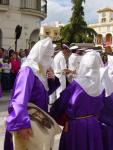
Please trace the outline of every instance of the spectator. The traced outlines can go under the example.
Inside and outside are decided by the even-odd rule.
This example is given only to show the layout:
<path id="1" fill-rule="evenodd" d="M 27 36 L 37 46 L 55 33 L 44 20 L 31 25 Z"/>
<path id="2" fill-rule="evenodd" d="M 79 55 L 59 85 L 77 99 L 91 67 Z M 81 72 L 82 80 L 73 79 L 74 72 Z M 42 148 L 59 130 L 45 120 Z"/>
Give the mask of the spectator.
<path id="1" fill-rule="evenodd" d="M 26 54 L 24 50 L 20 50 L 19 55 L 19 56 L 21 60 L 21 65 L 26 59 Z"/>
<path id="2" fill-rule="evenodd" d="M 30 51 L 29 49 L 25 49 L 25 51 L 26 57 L 27 57 Z"/>
<path id="3" fill-rule="evenodd" d="M 16 52 L 12 49 L 10 49 L 9 52 L 9 57 L 12 57 L 12 54 Z"/>
<path id="4" fill-rule="evenodd" d="M 14 52 L 12 55 L 11 64 L 11 90 L 13 88 L 14 82 L 17 74 L 20 68 L 21 63 L 20 62 L 18 59 L 17 55 L 18 54 Z"/>
<path id="5" fill-rule="evenodd" d="M 9 63 L 9 57 L 7 56 L 5 56 L 3 60 L 3 68 L 2 66 L 3 70 L 2 81 L 2 86 L 3 90 L 8 91 L 10 90 L 10 75 L 11 67 L 11 63 Z"/>
<path id="6" fill-rule="evenodd" d="M 3 61 L 4 49 L 2 48 L 0 48 L 0 87 L 1 85 L 2 73 L 2 69 Z"/>

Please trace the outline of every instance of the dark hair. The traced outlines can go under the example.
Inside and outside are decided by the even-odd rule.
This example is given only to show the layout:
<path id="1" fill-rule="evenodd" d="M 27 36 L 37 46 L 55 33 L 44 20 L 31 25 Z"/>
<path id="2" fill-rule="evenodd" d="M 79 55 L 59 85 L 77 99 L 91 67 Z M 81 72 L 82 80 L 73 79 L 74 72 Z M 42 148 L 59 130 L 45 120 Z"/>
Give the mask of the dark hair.
<path id="1" fill-rule="evenodd" d="M 11 56 L 15 51 L 12 49 L 10 49 L 9 52 L 9 56 Z"/>
<path id="2" fill-rule="evenodd" d="M 108 61 L 107 53 L 101 53 L 101 57 L 104 64 L 106 64 Z"/>
<path id="3" fill-rule="evenodd" d="M 66 49 L 69 50 L 69 46 L 65 44 L 62 44 L 62 49 Z"/>
<path id="4" fill-rule="evenodd" d="M 8 60 L 8 64 L 10 60 L 8 56 L 6 56 L 3 58 L 3 62 L 6 63 L 6 60 Z"/>
<path id="5" fill-rule="evenodd" d="M 4 52 L 4 48 L 1 47 L 0 49 Z"/>

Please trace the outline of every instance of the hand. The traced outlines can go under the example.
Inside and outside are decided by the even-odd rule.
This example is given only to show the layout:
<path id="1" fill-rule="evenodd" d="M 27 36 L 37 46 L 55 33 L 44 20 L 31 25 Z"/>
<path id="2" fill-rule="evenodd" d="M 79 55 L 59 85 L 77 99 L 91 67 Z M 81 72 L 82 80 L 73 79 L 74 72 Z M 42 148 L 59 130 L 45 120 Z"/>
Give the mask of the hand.
<path id="1" fill-rule="evenodd" d="M 76 69 L 75 71 L 71 71 L 72 74 L 76 74 Z"/>
<path id="2" fill-rule="evenodd" d="M 72 72 L 72 71 L 68 69 L 64 69 L 65 74 L 73 73 Z"/>
<path id="3" fill-rule="evenodd" d="M 32 129 L 30 128 L 24 128 L 26 129 L 21 129 L 17 131 L 17 134 L 24 140 L 28 140 L 30 136 L 33 136 Z"/>
<path id="4" fill-rule="evenodd" d="M 54 72 L 52 68 L 50 68 L 48 69 L 46 75 L 47 73 L 47 78 L 53 78 L 54 80 L 55 77 Z"/>

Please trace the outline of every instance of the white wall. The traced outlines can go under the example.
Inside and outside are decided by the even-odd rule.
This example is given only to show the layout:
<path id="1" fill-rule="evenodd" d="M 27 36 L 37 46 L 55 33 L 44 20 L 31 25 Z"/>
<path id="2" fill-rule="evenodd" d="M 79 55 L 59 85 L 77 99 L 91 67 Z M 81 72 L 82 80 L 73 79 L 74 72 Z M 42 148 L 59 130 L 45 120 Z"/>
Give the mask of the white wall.
<path id="1" fill-rule="evenodd" d="M 17 25 L 21 25 L 22 27 L 22 33 L 20 39 L 18 41 L 18 51 L 21 48 L 25 49 L 27 45 L 26 44 L 28 43 L 26 43 L 30 37 L 30 34 L 36 29 L 40 29 L 40 25 L 41 21 L 40 18 L 35 17 L 37 16 L 28 15 L 22 14 L 20 10 L 20 0 L 10 0 L 10 3 L 9 10 L 5 12 L 6 11 L 2 12 L 0 10 L 0 28 L 3 33 L 3 47 L 7 49 L 11 46 L 13 49 L 15 46 L 15 42 L 14 44 L 15 38 L 15 29 Z M 38 19 L 38 23 L 37 24 L 37 19 Z"/>

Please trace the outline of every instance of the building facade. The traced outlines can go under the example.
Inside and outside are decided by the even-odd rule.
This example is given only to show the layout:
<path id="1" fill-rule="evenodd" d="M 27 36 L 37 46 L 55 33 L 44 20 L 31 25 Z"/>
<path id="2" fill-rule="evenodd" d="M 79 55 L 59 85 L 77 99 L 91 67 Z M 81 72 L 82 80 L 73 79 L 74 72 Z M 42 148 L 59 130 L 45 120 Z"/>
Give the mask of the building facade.
<path id="1" fill-rule="evenodd" d="M 53 41 L 56 41 L 60 39 L 60 30 L 64 25 L 64 24 L 57 22 L 56 22 L 52 25 L 44 24 L 41 26 L 40 35 L 41 40 L 42 39 L 46 37 L 51 37 Z"/>
<path id="2" fill-rule="evenodd" d="M 12 48 L 15 49 L 15 30 L 17 25 L 18 25 L 22 26 L 22 30 L 21 35 L 17 42 L 17 50 L 21 49 L 30 48 L 34 45 L 35 42 L 39 40 L 39 34 L 41 23 L 41 21 L 45 19 L 47 14 L 47 0 L 0 0 L 0 47 L 2 47 L 6 49 Z"/>
<path id="3" fill-rule="evenodd" d="M 90 24 L 89 27 L 93 28 L 97 33 L 97 36 L 95 38 L 95 43 L 97 46 L 101 46 L 104 47 L 109 46 L 113 47 L 113 9 L 109 8 L 103 8 L 105 9 L 101 9 L 97 11 L 99 15 L 98 19 L 98 23 L 94 24 Z"/>

